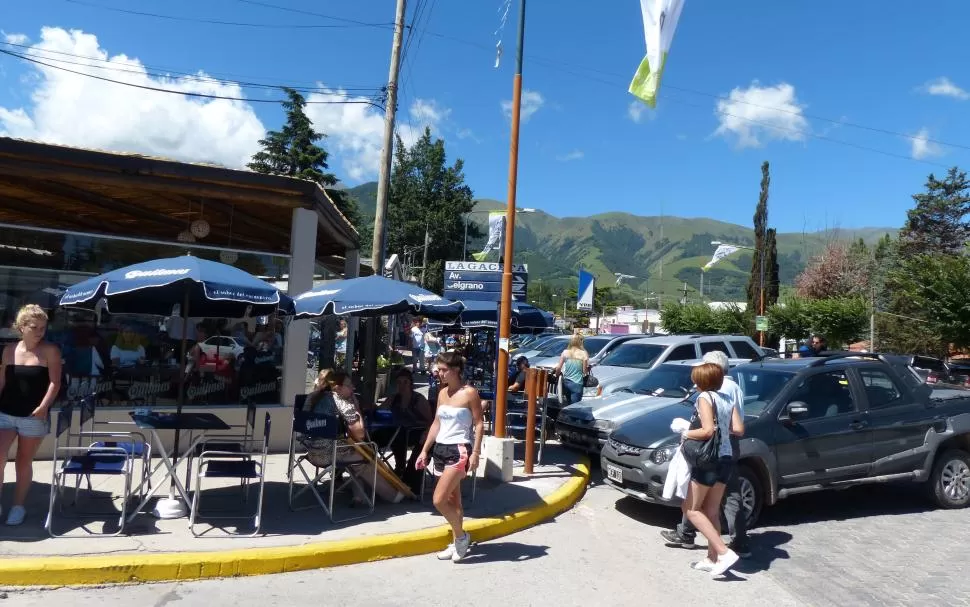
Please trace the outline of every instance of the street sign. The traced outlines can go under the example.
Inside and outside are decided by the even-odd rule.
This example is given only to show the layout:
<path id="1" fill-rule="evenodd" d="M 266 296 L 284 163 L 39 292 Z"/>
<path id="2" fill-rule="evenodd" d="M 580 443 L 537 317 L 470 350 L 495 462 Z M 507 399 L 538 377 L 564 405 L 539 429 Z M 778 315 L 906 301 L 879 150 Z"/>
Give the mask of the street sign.
<path id="1" fill-rule="evenodd" d="M 453 300 L 469 300 L 500 301 L 502 288 L 503 264 L 494 262 L 460 261 L 445 261 L 443 296 Z M 512 295 L 514 300 L 520 301 L 526 298 L 528 283 L 528 269 L 526 264 L 512 264 Z"/>
<path id="2" fill-rule="evenodd" d="M 759 316 L 761 315 L 755 317 L 756 331 L 768 331 L 768 320 L 767 316 Z"/>

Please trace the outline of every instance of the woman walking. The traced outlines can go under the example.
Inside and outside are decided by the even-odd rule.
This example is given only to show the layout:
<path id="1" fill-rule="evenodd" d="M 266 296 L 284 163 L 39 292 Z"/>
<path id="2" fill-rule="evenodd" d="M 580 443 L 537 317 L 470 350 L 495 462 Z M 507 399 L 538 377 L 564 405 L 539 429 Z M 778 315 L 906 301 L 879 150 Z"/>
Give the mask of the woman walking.
<path id="1" fill-rule="evenodd" d="M 48 319 L 46 313 L 39 306 L 31 304 L 20 308 L 13 327 L 21 334 L 21 340 L 3 349 L 0 377 L 0 486 L 2 486 L 3 473 L 11 446 L 17 439 L 16 464 L 16 481 L 13 504 L 6 520 L 6 525 L 21 525 L 27 513 L 24 506 L 32 481 L 32 463 L 40 445 L 50 430 L 49 410 L 60 390 L 62 361 L 61 353 L 57 346 L 44 340 Z"/>
<path id="2" fill-rule="evenodd" d="M 700 392 L 695 405 L 696 414 L 690 428 L 682 434 L 683 440 L 707 441 L 720 429 L 719 458 L 713 462 L 692 468 L 689 489 L 682 506 L 685 515 L 694 527 L 704 535 L 708 543 L 708 552 L 706 560 L 691 564 L 693 568 L 709 572 L 713 575 L 722 575 L 737 562 L 739 556 L 721 540 L 720 511 L 726 485 L 730 479 L 733 465 L 730 434 L 743 435 L 744 430 L 743 421 L 736 407 L 718 394 L 724 380 L 724 370 L 717 364 L 705 363 L 694 367 L 690 376 Z"/>
<path id="3" fill-rule="evenodd" d="M 584 338 L 582 334 L 576 333 L 570 339 L 568 346 L 563 352 L 555 369 L 555 373 L 562 373 L 562 407 L 582 400 L 584 384 L 584 379 L 589 372 L 589 356 L 584 347 Z"/>
<path id="4" fill-rule="evenodd" d="M 478 466 L 484 427 L 481 401 L 477 389 L 466 384 L 463 378 L 464 360 L 458 353 L 447 352 L 437 355 L 436 365 L 441 383 L 436 415 L 416 464 L 419 469 L 427 465 L 428 455 L 433 445 L 434 474 L 440 477 L 435 488 L 433 499 L 434 506 L 446 519 L 452 528 L 453 542 L 437 556 L 441 560 L 460 561 L 467 553 L 472 538 L 463 528 L 463 511 L 460 485 L 468 470 L 475 470 Z"/>

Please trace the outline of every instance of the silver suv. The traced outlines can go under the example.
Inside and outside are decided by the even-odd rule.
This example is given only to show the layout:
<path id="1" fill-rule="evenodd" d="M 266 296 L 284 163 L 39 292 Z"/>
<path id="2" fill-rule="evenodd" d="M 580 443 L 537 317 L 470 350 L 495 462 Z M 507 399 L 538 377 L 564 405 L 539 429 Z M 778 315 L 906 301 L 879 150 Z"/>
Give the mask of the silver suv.
<path id="1" fill-rule="evenodd" d="M 610 394 L 622 388 L 627 388 L 645 376 L 648 371 L 666 362 L 687 361 L 701 359 L 705 353 L 718 350 L 727 354 L 732 366 L 763 357 L 762 351 L 749 337 L 740 335 L 664 335 L 646 336 L 621 344 L 594 366 L 591 372 L 598 381 L 598 386 L 584 388 L 583 398 L 595 398 Z"/>

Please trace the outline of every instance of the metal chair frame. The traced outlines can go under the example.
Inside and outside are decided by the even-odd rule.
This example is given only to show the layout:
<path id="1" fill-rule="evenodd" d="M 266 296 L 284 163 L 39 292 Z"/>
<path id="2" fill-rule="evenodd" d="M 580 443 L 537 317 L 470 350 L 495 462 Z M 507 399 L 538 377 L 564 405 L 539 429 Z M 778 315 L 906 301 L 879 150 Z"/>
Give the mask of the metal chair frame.
<path id="1" fill-rule="evenodd" d="M 425 496 L 429 477 L 435 479 L 433 486 L 437 485 L 438 476 L 433 473 L 433 458 L 430 458 L 422 476 L 419 498 L 422 504 L 425 503 Z M 478 470 L 474 469 L 462 479 L 462 485 L 469 476 L 472 478 L 471 504 L 475 502 L 477 491 Z"/>
<path id="2" fill-rule="evenodd" d="M 105 433 L 89 432 L 84 435 L 71 433 L 74 411 L 74 402 L 64 405 L 58 415 L 55 431 L 55 441 L 52 465 L 52 476 L 48 515 L 44 526 L 51 537 L 62 537 L 67 534 L 56 534 L 53 530 L 54 511 L 64 514 L 61 506 L 57 503 L 65 488 L 65 479 L 69 476 L 74 476 L 78 481 L 74 489 L 74 505 L 78 503 L 80 476 L 88 478 L 88 490 L 92 491 L 90 475 L 122 476 L 124 480 L 124 488 L 118 526 L 118 530 L 113 533 L 90 534 L 89 537 L 107 537 L 118 536 L 124 532 L 131 489 L 134 466 L 134 456 L 127 450 L 121 447 L 91 446 L 70 446 L 72 440 L 80 441 L 87 437 L 98 435 L 111 438 L 132 437 L 126 433 Z M 112 513 L 90 513 L 78 514 L 73 518 L 88 518 L 101 516 Z M 60 441 L 65 434 L 68 445 L 62 446 Z"/>
<path id="3" fill-rule="evenodd" d="M 261 530 L 265 485 L 266 460 L 268 455 L 271 430 L 271 415 L 267 411 L 265 415 L 262 441 L 257 442 L 254 437 L 241 445 L 241 450 L 204 450 L 196 457 L 195 468 L 195 487 L 191 507 L 189 523 L 190 530 L 195 537 L 201 536 L 195 531 L 196 520 L 200 515 L 207 519 L 222 520 L 241 520 L 250 519 L 248 515 L 218 516 L 207 513 L 200 513 L 202 497 L 202 478 L 236 478 L 228 472 L 235 470 L 239 472 L 240 486 L 243 492 L 244 503 L 248 503 L 251 481 L 259 480 L 259 491 L 256 511 L 253 517 L 254 531 L 248 534 L 236 533 L 228 533 L 227 537 L 252 537 L 259 534 Z M 227 469 L 221 473 L 212 470 L 214 462 L 221 462 Z M 256 462 L 253 458 L 259 456 L 261 461 Z"/>
<path id="4" fill-rule="evenodd" d="M 127 438 L 127 441 L 112 441 L 102 440 L 88 444 L 88 448 L 121 448 L 129 452 L 133 458 L 140 458 L 142 466 L 142 479 L 139 485 L 139 492 L 151 489 L 151 443 L 143 432 L 135 430 L 125 432 L 105 431 L 96 430 L 98 426 L 120 426 L 135 427 L 134 422 L 116 421 L 96 421 L 96 409 L 100 394 L 89 394 L 79 399 L 80 405 L 79 431 L 77 437 L 77 446 L 81 447 L 85 438 L 97 437 L 106 438 Z M 87 475 L 88 488 L 91 489 L 91 478 Z M 89 429 L 85 430 L 85 424 L 89 424 Z M 80 476 L 76 481 L 80 484 Z"/>

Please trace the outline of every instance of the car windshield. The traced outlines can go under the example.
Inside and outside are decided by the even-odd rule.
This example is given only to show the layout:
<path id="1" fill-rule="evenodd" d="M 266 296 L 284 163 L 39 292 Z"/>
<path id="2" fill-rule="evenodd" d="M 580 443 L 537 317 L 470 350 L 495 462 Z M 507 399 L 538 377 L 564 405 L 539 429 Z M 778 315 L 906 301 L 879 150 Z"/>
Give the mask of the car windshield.
<path id="1" fill-rule="evenodd" d="M 791 372 L 768 369 L 756 365 L 752 366 L 748 365 L 731 370 L 730 375 L 739 385 L 744 396 L 745 415 L 760 415 L 795 375 Z"/>
<path id="2" fill-rule="evenodd" d="M 687 397 L 694 385 L 691 379 L 691 372 L 693 368 L 691 365 L 661 365 L 651 371 L 645 376 L 629 387 L 631 391 L 641 394 L 661 395 L 677 397 Z"/>
<path id="3" fill-rule="evenodd" d="M 536 358 L 542 358 L 559 356 L 565 349 L 568 345 L 568 339 L 555 339 L 544 344 L 540 347 Z"/>
<path id="4" fill-rule="evenodd" d="M 599 353 L 604 346 L 613 339 L 610 337 L 593 337 L 584 339 L 584 347 L 590 357 L 594 356 Z"/>
<path id="5" fill-rule="evenodd" d="M 666 349 L 666 346 L 655 344 L 624 343 L 603 358 L 599 364 L 605 366 L 614 366 L 645 369 L 650 369 Z"/>

